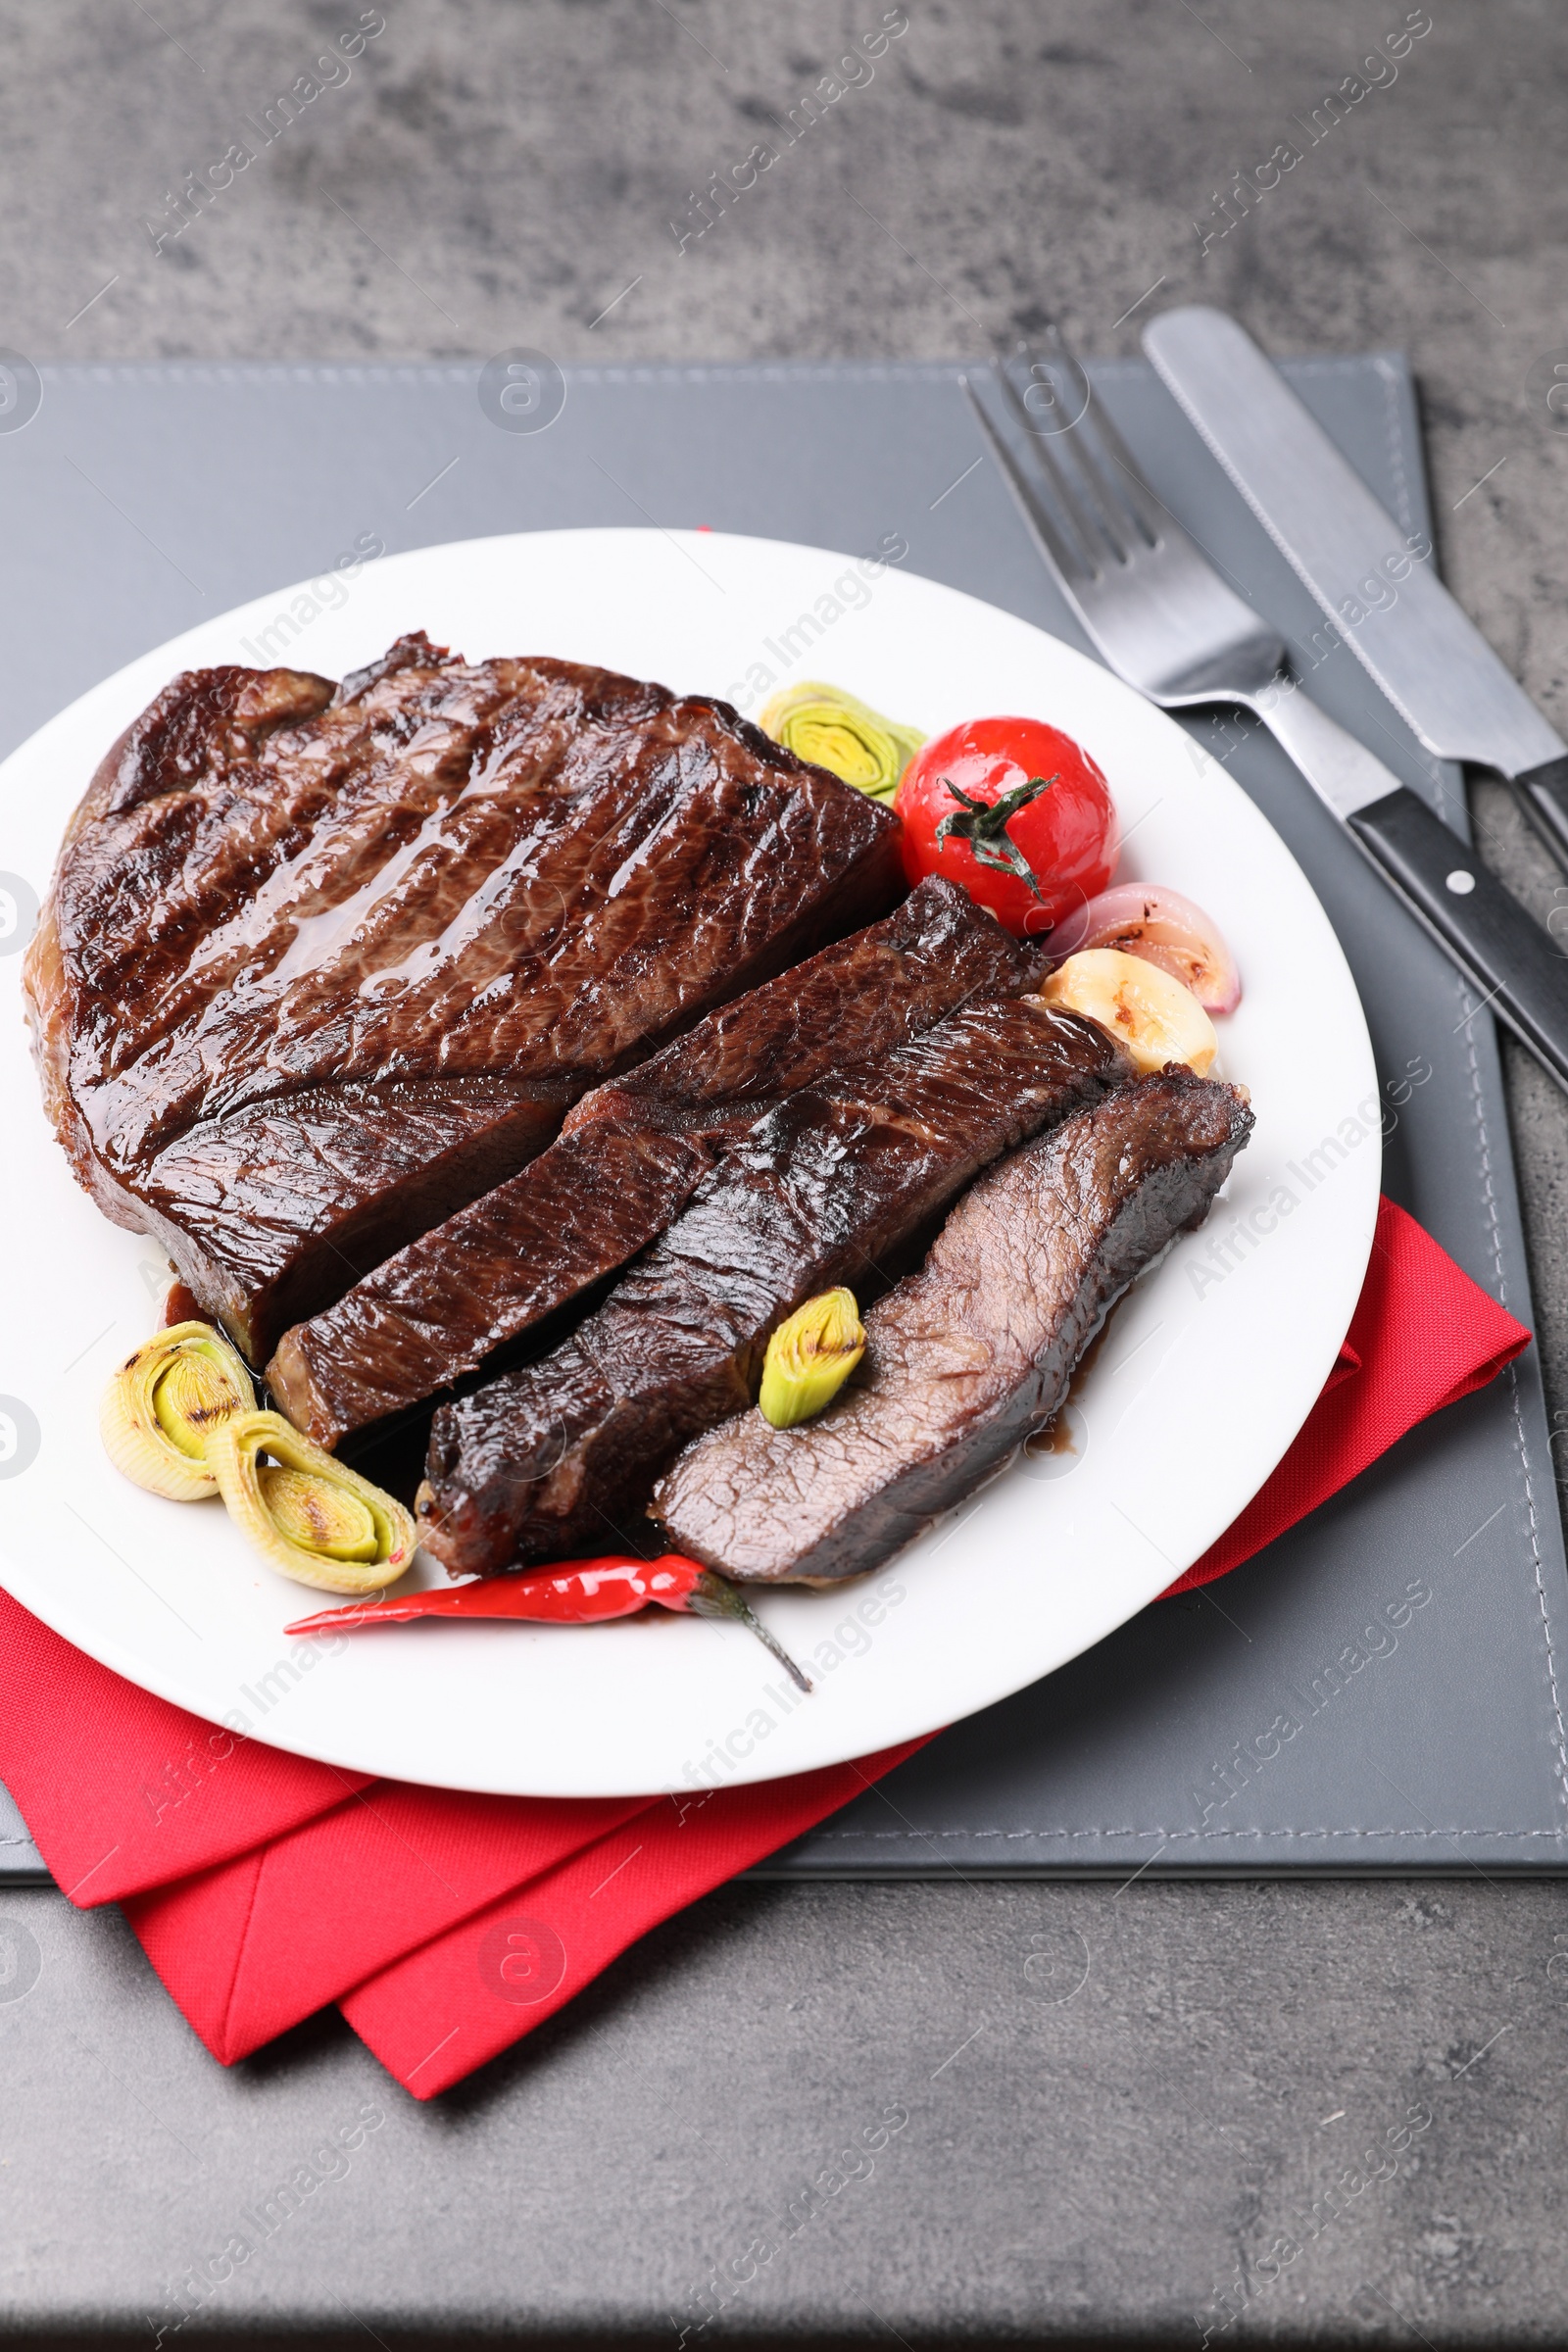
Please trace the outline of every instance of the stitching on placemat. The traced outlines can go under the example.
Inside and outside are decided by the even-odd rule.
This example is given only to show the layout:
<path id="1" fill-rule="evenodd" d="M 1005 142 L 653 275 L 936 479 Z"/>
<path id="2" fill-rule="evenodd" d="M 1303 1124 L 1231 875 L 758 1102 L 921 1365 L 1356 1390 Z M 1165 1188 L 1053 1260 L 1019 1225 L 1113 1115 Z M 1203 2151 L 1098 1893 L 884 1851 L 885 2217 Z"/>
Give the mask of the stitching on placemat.
<path id="1" fill-rule="evenodd" d="M 46 363 L 39 371 L 46 376 L 108 383 L 122 380 L 206 383 L 305 381 L 352 386 L 389 377 L 399 381 L 474 385 L 481 363 L 464 365 L 429 363 L 334 364 Z M 563 372 L 581 383 L 699 383 L 713 380 L 760 382 L 841 381 L 955 381 L 970 362 L 956 359 L 949 362 L 862 363 L 800 365 L 781 363 L 715 363 L 710 366 L 621 366 L 566 362 Z"/>
<path id="2" fill-rule="evenodd" d="M 356 385 L 374 379 L 473 384 L 481 363 L 43 363 L 41 373 L 110 384 L 124 379 L 183 381 L 199 383 L 307 381 Z M 708 366 L 668 364 L 622 365 L 566 362 L 563 371 L 584 382 L 816 381 L 954 381 L 975 361 L 956 358 L 948 361 L 861 363 L 717 362 Z M 1291 361 L 1290 374 L 1340 374 L 1360 368 L 1363 361 L 1347 358 L 1316 362 Z M 1135 359 L 1094 362 L 1096 373 L 1110 381 L 1143 376 L 1148 365 Z"/>
<path id="3" fill-rule="evenodd" d="M 1568 1735 L 1565 1731 L 1544 1578 L 1538 1520 L 1518 1381 L 1514 1367 L 1510 1365 L 1507 1376 L 1528 1516 L 1533 1567 L 1541 1616 L 1551 1703 L 1556 1730 L 1556 1772 L 1566 1811 L 1568 1807 Z M 1508 1296 L 1484 1103 L 1482 1099 L 1473 1016 L 1465 1021 L 1466 1049 L 1483 1175 L 1484 1196 L 1499 1304 L 1508 1305 Z M 1468 1005 L 1470 991 L 1462 981 L 1457 989 L 1462 1007 Z"/>
<path id="4" fill-rule="evenodd" d="M 375 380 L 474 385 L 481 363 L 46 363 L 40 370 L 47 376 L 103 383 L 125 380 L 209 383 L 303 381 L 355 386 Z M 607 384 L 634 383 L 902 381 L 954 383 L 973 360 L 800 364 L 773 362 L 612 366 L 600 363 L 564 363 L 564 373 L 580 383 Z M 1095 373 L 1103 380 L 1127 380 L 1143 376 L 1148 365 L 1135 359 L 1095 362 Z M 1360 360 L 1344 359 L 1292 364 L 1292 373 L 1343 373 L 1360 368 Z"/>
<path id="5" fill-rule="evenodd" d="M 1517 1841 L 1544 1839 L 1562 1843 L 1568 1832 L 1547 1829 L 1373 1828 L 1354 1827 L 1347 1829 L 1192 1828 L 1175 1829 L 1123 1827 L 1099 1829 L 997 1830 L 949 1829 L 933 1832 L 906 1829 L 868 1831 L 819 1829 L 809 1834 L 814 1842 L 830 1840 L 863 1842 L 913 1840 L 928 1843 L 944 1838 L 1000 1838 L 1009 1841 L 1052 1839 L 1069 1842 L 1101 1838 L 1162 1838 L 1169 1842 L 1227 1839 L 1341 1839 L 1436 1838 L 1447 1841 L 1483 1838 Z"/>
<path id="6" fill-rule="evenodd" d="M 1568 1747 L 1560 1699 L 1539 1540 L 1539 1530 L 1516 1366 L 1507 1367 L 1507 1379 L 1518 1441 L 1531 1538 L 1532 1554 L 1553 1709 L 1557 1732 L 1557 1775 L 1562 1786 L 1565 1809 L 1568 1809 Z"/>

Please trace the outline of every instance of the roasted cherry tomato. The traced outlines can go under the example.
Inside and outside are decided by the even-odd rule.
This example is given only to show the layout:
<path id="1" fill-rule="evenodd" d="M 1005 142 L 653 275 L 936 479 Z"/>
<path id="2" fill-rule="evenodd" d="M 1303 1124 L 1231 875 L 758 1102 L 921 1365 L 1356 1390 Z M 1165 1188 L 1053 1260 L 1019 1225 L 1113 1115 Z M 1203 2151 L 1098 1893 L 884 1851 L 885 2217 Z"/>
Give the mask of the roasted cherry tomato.
<path id="1" fill-rule="evenodd" d="M 1017 936 L 1043 934 L 1107 887 L 1119 852 L 1119 828 L 1106 782 L 1095 762 L 1064 733 L 1040 720 L 998 715 L 968 721 L 928 742 L 908 764 L 894 802 L 903 823 L 903 857 L 910 884 L 938 872 L 961 886 Z"/>

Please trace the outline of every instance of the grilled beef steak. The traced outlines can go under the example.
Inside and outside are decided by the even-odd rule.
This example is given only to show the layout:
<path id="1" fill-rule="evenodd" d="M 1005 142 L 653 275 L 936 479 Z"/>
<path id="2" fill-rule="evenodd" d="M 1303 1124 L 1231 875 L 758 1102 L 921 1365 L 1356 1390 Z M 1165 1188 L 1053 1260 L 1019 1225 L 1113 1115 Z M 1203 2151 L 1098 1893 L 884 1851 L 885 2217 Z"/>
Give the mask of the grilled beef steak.
<path id="1" fill-rule="evenodd" d="M 493 1184 L 549 1144 L 571 1098 L 567 1088 L 485 1076 L 319 1086 L 197 1126 L 156 1154 L 134 1182 L 143 1223 L 162 1239 L 206 1312 L 218 1315 L 255 1361 L 275 1330 L 341 1290 L 422 1228 L 441 1221 L 484 1184 Z"/>
<path id="2" fill-rule="evenodd" d="M 890 906 L 901 893 L 891 813 L 771 743 L 723 705 L 558 660 L 457 661 L 416 635 L 339 686 L 303 673 L 223 667 L 177 677 L 113 748 L 73 820 L 25 971 L 46 1103 L 78 1176 L 113 1218 L 160 1237 L 193 1291 L 258 1362 L 286 1324 L 320 1309 L 376 1262 L 533 1155 L 585 1089 L 626 1068 L 718 1004 Z"/>
<path id="3" fill-rule="evenodd" d="M 926 1030 L 971 997 L 1025 988 L 1040 962 L 952 883 L 931 877 L 896 912 L 714 1012 L 665 1050 L 581 1100 L 558 1140 L 516 1175 L 392 1256 L 318 1318 L 286 1332 L 268 1370 L 269 1385 L 295 1425 L 325 1446 L 447 1389 L 544 1316 L 624 1264 L 670 1224 L 711 1165 L 716 1150 L 742 1134 L 774 1103 L 828 1072 Z"/>
<path id="4" fill-rule="evenodd" d="M 841 1281 L 856 1286 L 992 1159 L 1128 1076 L 1126 1058 L 1102 1032 L 1027 997 L 979 1001 L 889 1053 L 795 1094 L 727 1152 L 675 1223 L 562 1348 L 437 1413 L 418 1508 L 421 1541 L 455 1573 L 601 1548 L 616 1517 L 641 1508 L 658 1474 L 686 1441 L 750 1401 L 771 1330 L 808 1297 Z"/>
<path id="5" fill-rule="evenodd" d="M 818 1418 L 793 1429 L 774 1430 L 757 1410 L 745 1410 L 691 1444 L 657 1489 L 652 1508 L 679 1549 L 741 1581 L 831 1581 L 868 1571 L 909 1542 L 938 1513 L 960 1500 L 1063 1403 L 1072 1369 L 1117 1297 L 1176 1233 L 1201 1221 L 1253 1122 L 1236 1090 L 1171 1068 L 1117 1090 L 987 1173 L 950 1215 L 921 1271 L 899 1285 L 866 1315 L 867 1349 L 855 1381 Z"/>

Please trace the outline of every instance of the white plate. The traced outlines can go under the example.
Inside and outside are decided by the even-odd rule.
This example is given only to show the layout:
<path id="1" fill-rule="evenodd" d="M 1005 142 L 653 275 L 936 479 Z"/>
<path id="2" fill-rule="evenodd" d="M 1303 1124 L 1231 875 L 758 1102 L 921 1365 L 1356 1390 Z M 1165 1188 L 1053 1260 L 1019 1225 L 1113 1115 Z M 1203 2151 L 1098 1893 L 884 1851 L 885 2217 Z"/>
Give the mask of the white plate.
<path id="1" fill-rule="evenodd" d="M 1021 620 L 940 585 L 815 549 L 711 534 L 602 530 L 497 537 L 384 559 L 352 583 L 335 611 L 322 584 L 270 595 L 163 646 L 106 681 L 42 729 L 0 770 L 1 865 L 42 893 L 65 822 L 107 745 L 178 668 L 257 657 L 249 648 L 285 612 L 303 624 L 281 658 L 336 677 L 416 626 L 472 657 L 546 652 L 735 698 L 755 713 L 772 682 L 821 674 L 930 733 L 985 711 L 1032 713 L 1067 729 L 1106 771 L 1128 840 L 1122 875 L 1171 883 L 1212 912 L 1239 957 L 1247 994 L 1221 1034 L 1225 1072 L 1250 1088 L 1257 1128 L 1205 1230 L 1185 1238 L 1124 1302 L 1077 1401 L 1078 1452 L 1015 1465 L 871 1581 L 832 1593 L 767 1593 L 759 1609 L 817 1684 L 802 1701 L 746 1632 L 662 1614 L 590 1630 L 433 1625 L 303 1644 L 281 1630 L 322 1599 L 261 1567 L 216 1503 L 184 1507 L 142 1494 L 111 1470 L 96 1437 L 97 1397 L 116 1362 L 154 1328 L 167 1273 L 156 1247 L 106 1222 L 77 1188 L 42 1115 L 20 1018 L 20 955 L 0 960 L 0 1090 L 10 1185 L 0 1419 L 0 1582 L 66 1639 L 149 1690 L 285 1749 L 377 1774 L 478 1790 L 582 1796 L 763 1780 L 862 1755 L 980 1709 L 1055 1668 L 1134 1615 L 1203 1552 L 1254 1494 L 1296 1435 L 1332 1366 L 1364 1277 L 1380 1182 L 1377 1083 L 1363 1015 L 1346 963 L 1314 892 L 1242 790 L 1165 717 L 1074 652 Z"/>

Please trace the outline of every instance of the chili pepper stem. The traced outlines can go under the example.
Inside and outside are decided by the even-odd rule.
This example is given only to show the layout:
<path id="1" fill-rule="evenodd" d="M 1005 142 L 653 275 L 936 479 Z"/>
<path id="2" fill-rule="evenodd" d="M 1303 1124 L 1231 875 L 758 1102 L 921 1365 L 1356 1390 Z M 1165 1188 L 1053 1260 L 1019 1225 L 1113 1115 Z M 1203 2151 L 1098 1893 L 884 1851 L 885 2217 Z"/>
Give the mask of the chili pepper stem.
<path id="1" fill-rule="evenodd" d="M 809 1680 L 728 1582 L 685 1555 L 669 1553 L 649 1562 L 636 1555 L 609 1555 L 592 1560 L 563 1562 L 527 1575 L 504 1573 L 391 1600 L 326 1612 L 290 1624 L 284 1631 L 300 1636 L 356 1626 L 384 1625 L 435 1618 L 580 1625 L 625 1618 L 651 1603 L 672 1611 L 727 1620 L 746 1626 L 772 1654 L 803 1692 L 811 1692 Z"/>
<path id="2" fill-rule="evenodd" d="M 810 1680 L 757 1616 L 734 1588 L 716 1575 L 705 1571 L 686 1602 L 688 1612 L 704 1616 L 726 1618 L 747 1626 L 784 1668 L 803 1693 L 809 1693 L 813 1687 Z"/>

